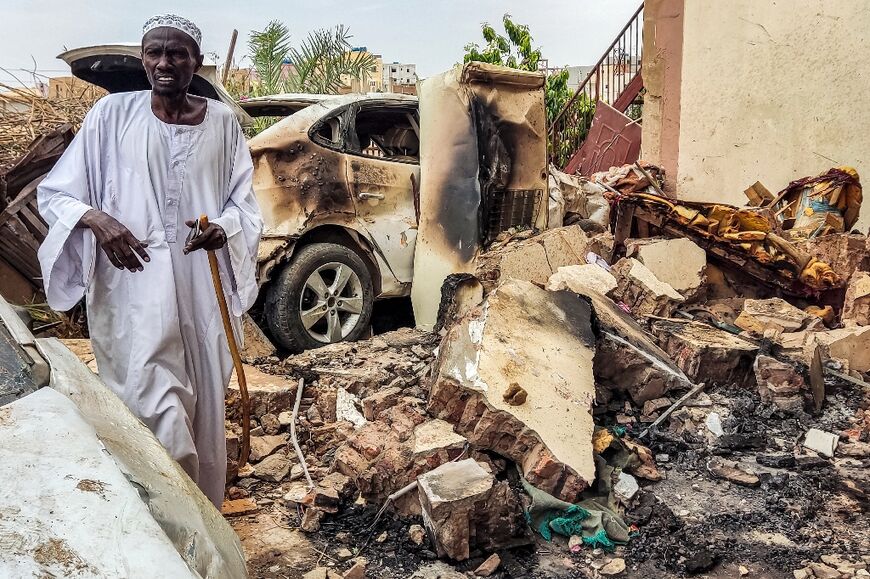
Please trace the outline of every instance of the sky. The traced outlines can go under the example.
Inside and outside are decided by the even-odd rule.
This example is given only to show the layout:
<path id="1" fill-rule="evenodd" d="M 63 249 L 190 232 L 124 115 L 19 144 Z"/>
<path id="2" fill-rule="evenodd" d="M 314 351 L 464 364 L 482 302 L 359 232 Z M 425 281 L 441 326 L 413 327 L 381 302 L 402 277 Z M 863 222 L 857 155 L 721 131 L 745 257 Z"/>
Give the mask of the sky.
<path id="1" fill-rule="evenodd" d="M 420 79 L 445 70 L 461 60 L 464 46 L 473 40 L 482 43 L 481 23 L 500 24 L 503 13 L 511 14 L 515 22 L 529 25 L 535 43 L 552 66 L 594 64 L 640 4 L 639 0 L 427 0 L 372 0 L 368 1 L 320 0 L 305 2 L 297 0 L 189 0 L 184 2 L 161 0 L 0 0 L 4 29 L 0 37 L 0 77 L 0 82 L 14 83 L 13 75 L 27 83 L 34 68 L 44 76 L 62 76 L 70 71 L 56 56 L 65 49 L 114 42 L 139 42 L 142 24 L 152 15 L 171 11 L 195 21 L 203 32 L 203 51 L 224 61 L 233 27 L 239 30 L 235 61 L 245 67 L 249 31 L 262 29 L 273 18 L 289 26 L 292 44 L 302 40 L 310 30 L 342 24 L 350 28 L 353 46 L 366 46 L 370 51 L 383 56 L 384 62 L 415 63 Z"/>

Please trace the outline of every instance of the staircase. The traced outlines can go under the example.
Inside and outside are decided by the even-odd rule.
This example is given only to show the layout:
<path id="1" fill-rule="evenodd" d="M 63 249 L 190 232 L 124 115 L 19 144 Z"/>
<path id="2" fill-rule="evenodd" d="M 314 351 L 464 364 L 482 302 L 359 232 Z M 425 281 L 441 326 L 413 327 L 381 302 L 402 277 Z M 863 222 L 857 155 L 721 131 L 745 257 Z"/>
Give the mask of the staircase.
<path id="1" fill-rule="evenodd" d="M 567 168 L 587 138 L 597 103 L 603 102 L 639 121 L 642 102 L 643 81 L 641 72 L 643 36 L 643 4 L 641 4 L 600 59 L 592 68 L 582 81 L 575 92 L 551 124 L 548 135 L 550 161 L 560 169 Z"/>

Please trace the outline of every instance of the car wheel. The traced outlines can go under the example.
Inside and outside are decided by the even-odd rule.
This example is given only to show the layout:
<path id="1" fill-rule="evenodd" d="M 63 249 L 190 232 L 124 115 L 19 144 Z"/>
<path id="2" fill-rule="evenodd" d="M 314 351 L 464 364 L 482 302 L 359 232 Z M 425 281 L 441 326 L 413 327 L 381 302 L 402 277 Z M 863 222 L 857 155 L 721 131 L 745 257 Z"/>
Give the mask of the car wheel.
<path id="1" fill-rule="evenodd" d="M 299 250 L 270 286 L 267 296 L 265 314 L 271 332 L 278 343 L 289 350 L 296 352 L 346 340 L 358 340 L 369 326 L 374 300 L 374 291 L 369 271 L 359 254 L 344 246 L 330 243 L 314 243 Z"/>

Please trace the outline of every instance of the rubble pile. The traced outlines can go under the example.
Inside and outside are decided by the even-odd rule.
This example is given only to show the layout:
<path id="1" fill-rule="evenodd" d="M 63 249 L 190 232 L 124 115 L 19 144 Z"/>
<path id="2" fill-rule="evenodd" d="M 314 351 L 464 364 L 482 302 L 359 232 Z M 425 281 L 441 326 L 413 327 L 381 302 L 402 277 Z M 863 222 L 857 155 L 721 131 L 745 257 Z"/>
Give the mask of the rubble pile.
<path id="1" fill-rule="evenodd" d="M 567 225 L 544 231 L 512 231 L 499 237 L 476 261 L 474 273 L 450 276 L 444 284 L 437 332 L 403 330 L 279 359 L 266 346 L 249 354 L 259 370 L 249 380 L 253 405 L 252 465 L 231 469 L 226 510 L 239 529 L 267 523 L 303 534 L 320 559 L 299 561 L 279 547 L 250 561 L 259 576 L 354 577 L 600 577 L 673 577 L 715 572 L 721 577 L 861 577 L 867 572 L 870 531 L 859 522 L 866 514 L 870 459 L 870 355 L 863 334 L 870 331 L 866 242 L 823 229 L 809 240 L 770 240 L 787 232 L 769 209 L 694 208 L 692 216 L 654 190 L 659 169 L 641 164 L 598 175 L 599 189 L 568 176 L 558 176 Z M 603 231 L 593 225 L 602 188 L 607 192 L 614 226 Z M 669 221 L 620 224 L 627 207 L 646 217 L 665 206 Z M 295 453 L 289 430 L 298 384 L 303 388 L 296 430 L 305 468 Z M 227 433 L 231 467 L 239 452 L 232 427 Z M 238 418 L 238 399 L 231 385 L 227 418 Z M 852 263 L 850 272 L 837 266 L 828 276 L 825 254 L 832 264 Z M 736 255 L 759 268 L 735 268 Z M 839 235 L 850 241 L 830 244 Z"/>

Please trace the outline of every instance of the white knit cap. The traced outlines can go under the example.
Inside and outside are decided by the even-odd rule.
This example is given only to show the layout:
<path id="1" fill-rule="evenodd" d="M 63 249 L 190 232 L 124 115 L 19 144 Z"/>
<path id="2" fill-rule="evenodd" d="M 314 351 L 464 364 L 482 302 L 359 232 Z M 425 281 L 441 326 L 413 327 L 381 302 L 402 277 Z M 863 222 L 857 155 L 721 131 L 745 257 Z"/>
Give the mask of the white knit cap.
<path id="1" fill-rule="evenodd" d="M 196 43 L 198 47 L 201 47 L 201 31 L 194 23 L 187 19 L 173 14 L 164 14 L 155 16 L 147 20 L 143 27 L 143 36 L 153 29 L 161 27 L 170 27 L 182 31 L 193 39 Z"/>

